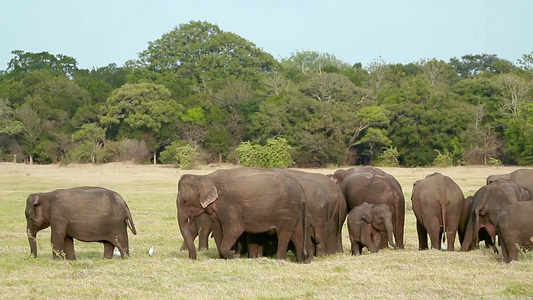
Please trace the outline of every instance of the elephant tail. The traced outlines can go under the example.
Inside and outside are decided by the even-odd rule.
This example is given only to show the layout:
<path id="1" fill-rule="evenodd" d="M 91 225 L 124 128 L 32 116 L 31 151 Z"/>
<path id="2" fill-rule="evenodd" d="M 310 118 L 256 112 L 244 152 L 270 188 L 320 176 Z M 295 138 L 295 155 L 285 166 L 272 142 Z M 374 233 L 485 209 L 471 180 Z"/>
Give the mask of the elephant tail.
<path id="1" fill-rule="evenodd" d="M 126 209 L 127 214 L 125 220 L 126 225 L 127 225 L 135 236 L 137 233 L 132 217 L 130 212 L 129 209 Z"/>
<path id="2" fill-rule="evenodd" d="M 308 237 L 310 236 L 310 232 L 308 227 L 310 226 L 309 218 L 307 217 L 307 213 L 306 204 L 304 200 L 303 205 L 302 214 L 303 220 L 302 218 L 303 230 L 303 262 L 310 262 L 311 259 L 310 254 L 307 250 Z"/>
<path id="3" fill-rule="evenodd" d="M 446 218 L 446 211 L 447 203 L 443 203 L 442 199 L 438 202 L 440 202 L 441 210 L 442 224 L 443 230 L 442 234 L 441 247 L 444 246 L 445 248 L 446 238 L 446 223 L 447 225 Z M 443 198 L 446 199 L 448 198 Z"/>
<path id="4" fill-rule="evenodd" d="M 127 225 L 130 229 L 135 236 L 137 234 L 135 226 L 132 219 L 130 218 L 126 218 L 125 221 Z"/>

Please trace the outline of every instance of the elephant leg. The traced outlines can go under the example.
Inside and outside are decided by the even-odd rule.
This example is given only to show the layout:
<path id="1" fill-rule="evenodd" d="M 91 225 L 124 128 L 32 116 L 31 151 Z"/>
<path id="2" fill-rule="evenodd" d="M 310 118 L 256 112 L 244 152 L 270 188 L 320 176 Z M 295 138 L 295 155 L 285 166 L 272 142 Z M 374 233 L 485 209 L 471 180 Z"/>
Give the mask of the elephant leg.
<path id="1" fill-rule="evenodd" d="M 111 259 L 113 258 L 113 254 L 115 247 L 112 243 L 105 241 L 103 242 L 104 248 L 104 258 L 107 259 Z"/>
<path id="2" fill-rule="evenodd" d="M 392 220 L 394 227 L 393 232 L 394 230 L 394 236 L 396 244 L 397 245 L 399 249 L 404 249 L 404 237 L 405 215 L 405 204 L 397 204 L 393 211 L 392 207 L 391 210 L 392 214 L 393 212 Z"/>
<path id="3" fill-rule="evenodd" d="M 288 249 L 288 245 L 291 240 L 291 239 L 293 232 L 287 231 L 281 231 L 277 232 L 278 236 L 278 247 L 276 253 L 276 259 L 286 259 Z M 302 242 L 300 242 L 296 241 L 295 246 L 297 259 L 300 259 L 299 256 L 302 256 L 298 253 L 301 248 Z"/>
<path id="4" fill-rule="evenodd" d="M 74 242 L 72 237 L 67 236 L 64 240 L 65 258 L 68 260 L 76 260 L 74 248 Z"/>
<path id="5" fill-rule="evenodd" d="M 119 235 L 114 238 L 113 242 L 109 242 L 115 247 L 118 248 L 121 254 L 121 259 L 128 258 L 129 256 L 129 245 L 128 236 L 125 228 L 124 227 L 124 231 L 119 233 Z"/>
<path id="6" fill-rule="evenodd" d="M 351 255 L 356 255 L 360 254 L 358 253 L 359 247 L 357 243 L 358 242 L 352 241 L 351 242 Z"/>
<path id="7" fill-rule="evenodd" d="M 264 239 L 264 234 L 248 234 L 248 242 L 247 240 L 248 248 L 248 257 L 251 258 L 257 258 L 263 255 L 263 245 L 266 241 L 265 237 Z"/>
<path id="8" fill-rule="evenodd" d="M 51 239 L 51 241 L 53 249 L 53 255 L 54 259 L 65 259 L 65 245 L 66 231 L 62 228 L 66 228 L 66 226 L 57 226 L 57 225 L 52 228 Z"/>
<path id="9" fill-rule="evenodd" d="M 509 255 L 508 250 L 506 246 L 506 241 L 505 240 L 501 242 L 502 256 L 502 258 L 503 262 L 508 263 L 509 263 Z"/>
<path id="10" fill-rule="evenodd" d="M 431 244 L 431 248 L 434 249 L 440 250 L 441 249 L 441 245 L 442 229 L 440 226 L 436 225 L 438 226 L 431 226 L 433 227 L 427 229 L 428 234 L 430 239 Z"/>
<path id="11" fill-rule="evenodd" d="M 419 250 L 427 250 L 428 248 L 428 239 L 427 232 L 423 224 L 421 224 L 417 219 L 417 231 L 419 243 Z"/>
<path id="12" fill-rule="evenodd" d="M 208 250 L 208 241 L 211 230 L 207 231 L 206 229 L 202 228 L 198 235 L 199 237 L 199 250 Z"/>
<path id="13" fill-rule="evenodd" d="M 219 252 L 222 257 L 227 259 L 231 259 L 240 257 L 240 255 L 231 251 L 233 247 L 238 240 L 241 235 L 244 231 L 245 230 L 237 230 L 233 229 L 235 230 L 224 232 L 224 234 L 219 248 Z"/>
<path id="14" fill-rule="evenodd" d="M 454 248 L 456 236 L 458 228 L 458 224 L 457 226 L 450 226 L 446 228 L 447 249 L 447 251 L 454 251 Z"/>
<path id="15" fill-rule="evenodd" d="M 127 258 L 130 256 L 129 242 L 128 238 L 127 233 L 124 233 L 121 239 L 121 243 L 123 247 L 123 252 L 121 252 L 121 257 L 122 259 Z"/>
<path id="16" fill-rule="evenodd" d="M 329 248 L 333 247 L 334 235 L 328 235 L 334 232 L 328 232 L 326 220 L 321 219 L 317 221 L 318 226 L 313 226 L 312 230 L 312 234 L 314 238 L 314 254 L 321 257 L 325 254 L 329 254 Z"/>
<path id="17" fill-rule="evenodd" d="M 509 262 L 518 260 L 518 254 L 519 250 L 518 248 L 519 243 L 515 242 L 507 243 L 508 261 Z M 503 241 L 502 245 L 505 244 Z"/>
<path id="18" fill-rule="evenodd" d="M 215 240 L 215 244 L 217 245 L 217 250 L 218 248 L 220 258 L 224 258 L 220 250 L 221 249 L 223 233 L 222 232 L 222 227 L 219 219 L 212 219 L 212 228 L 213 236 Z M 237 246 L 236 253 L 238 253 L 243 249 L 239 249 L 240 246 L 241 248 L 246 240 L 245 238 L 244 241 L 237 244 L 232 245 L 232 248 L 236 248 L 234 247 Z"/>

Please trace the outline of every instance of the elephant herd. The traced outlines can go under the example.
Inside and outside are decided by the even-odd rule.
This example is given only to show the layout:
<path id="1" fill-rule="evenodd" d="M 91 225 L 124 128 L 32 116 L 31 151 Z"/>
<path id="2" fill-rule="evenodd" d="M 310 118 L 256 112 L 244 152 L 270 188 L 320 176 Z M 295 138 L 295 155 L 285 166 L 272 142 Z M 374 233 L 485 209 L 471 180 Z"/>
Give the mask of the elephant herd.
<path id="1" fill-rule="evenodd" d="M 342 252 L 342 228 L 346 219 L 353 256 L 360 254 L 365 246 L 373 253 L 389 246 L 398 249 L 404 249 L 405 201 L 401 186 L 393 176 L 376 167 L 356 167 L 326 175 L 287 169 L 242 168 L 218 170 L 206 175 L 184 174 L 178 182 L 177 211 L 178 224 L 184 241 L 182 250 L 188 249 L 190 259 L 196 259 L 197 255 L 194 240 L 199 236 L 199 250 L 207 249 L 209 235 L 213 236 L 221 258 L 274 256 L 278 259 L 285 259 L 289 250 L 293 252 L 298 262 L 310 262 L 314 257 Z M 432 248 L 454 250 L 455 237 L 458 232 L 462 251 L 476 249 L 481 240 L 496 250 L 496 235 L 498 235 L 504 262 L 516 260 L 520 248 L 533 248 L 533 201 L 529 201 L 533 190 L 533 170 L 519 169 L 509 174 L 488 176 L 486 184 L 472 196 L 465 199 L 460 188 L 451 178 L 438 173 L 431 174 L 413 184 L 412 203 L 415 216 L 420 250 L 428 249 L 428 234 Z M 26 208 L 27 232 L 32 256 L 37 256 L 36 233 L 44 228 L 51 227 L 53 258 L 75 259 L 73 239 L 88 242 L 102 242 L 104 246 L 104 258 L 112 258 L 115 248 L 119 249 L 122 258 L 129 257 L 128 226 L 134 235 L 136 231 L 129 208 L 123 198 L 116 192 L 101 187 L 80 187 L 33 194 L 27 198 Z"/>

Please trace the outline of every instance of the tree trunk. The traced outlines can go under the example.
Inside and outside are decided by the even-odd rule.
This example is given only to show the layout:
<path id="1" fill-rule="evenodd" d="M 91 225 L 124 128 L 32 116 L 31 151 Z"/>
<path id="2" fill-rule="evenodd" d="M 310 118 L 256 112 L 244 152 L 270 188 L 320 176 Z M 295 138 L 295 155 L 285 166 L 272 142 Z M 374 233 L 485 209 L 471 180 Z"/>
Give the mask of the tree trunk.
<path id="1" fill-rule="evenodd" d="M 33 156 L 31 155 L 29 155 L 29 164 L 32 165 L 33 165 Z"/>
<path id="2" fill-rule="evenodd" d="M 153 164 L 156 165 L 157 165 L 156 156 L 156 150 L 154 150 L 153 159 Z"/>

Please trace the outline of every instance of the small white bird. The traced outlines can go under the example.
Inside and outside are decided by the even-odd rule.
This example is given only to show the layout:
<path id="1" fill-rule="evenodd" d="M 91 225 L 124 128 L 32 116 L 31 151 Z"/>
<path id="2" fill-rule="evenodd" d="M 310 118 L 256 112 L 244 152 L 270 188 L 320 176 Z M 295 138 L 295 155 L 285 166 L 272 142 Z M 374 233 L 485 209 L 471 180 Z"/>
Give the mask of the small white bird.
<path id="1" fill-rule="evenodd" d="M 153 256 L 154 252 L 154 245 L 152 245 L 150 249 L 148 251 L 149 256 Z"/>
<path id="2" fill-rule="evenodd" d="M 113 252 L 113 255 L 116 256 L 121 256 L 121 254 L 119 250 L 117 249 L 119 248 L 115 248 Z"/>

